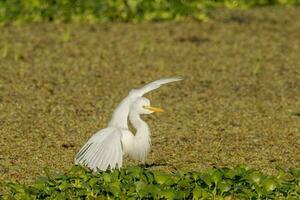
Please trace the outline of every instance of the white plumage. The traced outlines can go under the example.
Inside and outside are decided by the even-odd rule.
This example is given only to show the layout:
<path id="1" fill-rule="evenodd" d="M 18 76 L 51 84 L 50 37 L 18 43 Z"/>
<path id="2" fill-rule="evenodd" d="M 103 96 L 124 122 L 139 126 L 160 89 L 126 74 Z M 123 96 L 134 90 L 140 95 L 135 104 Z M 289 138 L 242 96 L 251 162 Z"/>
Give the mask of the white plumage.
<path id="1" fill-rule="evenodd" d="M 151 107 L 148 99 L 141 96 L 151 91 L 160 87 L 161 85 L 176 81 L 183 80 L 180 78 L 165 78 L 150 83 L 139 89 L 135 89 L 131 90 L 128 96 L 124 98 L 115 110 L 107 128 L 101 130 L 94 134 L 80 150 L 75 157 L 75 164 L 84 165 L 93 170 L 104 170 L 117 168 L 121 168 L 122 166 L 123 155 L 128 155 L 133 159 L 141 161 L 145 161 L 147 155 L 150 149 L 150 130 L 147 124 L 140 117 L 141 114 L 150 114 L 154 112 L 162 112 L 162 109 Z M 136 131 L 135 136 L 128 128 L 128 117 Z"/>

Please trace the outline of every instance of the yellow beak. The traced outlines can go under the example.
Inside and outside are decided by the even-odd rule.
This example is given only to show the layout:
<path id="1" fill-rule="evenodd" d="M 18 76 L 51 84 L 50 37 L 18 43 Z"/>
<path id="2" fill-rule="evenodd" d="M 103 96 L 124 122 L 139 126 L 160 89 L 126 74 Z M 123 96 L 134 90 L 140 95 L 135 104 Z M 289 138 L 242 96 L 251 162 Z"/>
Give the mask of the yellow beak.
<path id="1" fill-rule="evenodd" d="M 144 106 L 144 108 L 154 112 L 164 112 L 164 110 L 160 108 L 153 107 L 149 106 Z"/>

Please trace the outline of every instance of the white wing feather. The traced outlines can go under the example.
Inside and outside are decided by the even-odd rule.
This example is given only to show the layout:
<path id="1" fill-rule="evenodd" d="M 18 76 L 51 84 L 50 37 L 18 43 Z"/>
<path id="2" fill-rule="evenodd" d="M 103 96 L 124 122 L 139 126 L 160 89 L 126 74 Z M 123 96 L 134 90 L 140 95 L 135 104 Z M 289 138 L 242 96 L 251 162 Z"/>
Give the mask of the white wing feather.
<path id="1" fill-rule="evenodd" d="M 121 140 L 122 138 L 122 134 L 120 129 L 112 127 L 100 130 L 100 131 L 92 136 L 88 141 L 81 149 L 78 153 L 75 158 L 75 164 L 79 164 L 84 165 L 95 171 L 97 169 L 101 170 L 114 169 L 115 167 L 122 168 L 122 156 L 123 156 Z"/>
<path id="2" fill-rule="evenodd" d="M 150 83 L 139 89 L 135 89 L 132 91 L 138 95 L 138 96 L 142 96 L 147 93 L 160 87 L 164 84 L 165 84 L 177 81 L 181 81 L 183 79 L 179 77 L 173 77 L 171 78 L 166 78 L 157 80 Z"/>
<path id="3" fill-rule="evenodd" d="M 127 119 L 128 117 L 130 107 L 132 103 L 136 101 L 136 99 L 151 91 L 156 89 L 163 85 L 168 83 L 182 80 L 183 79 L 178 77 L 174 77 L 172 78 L 166 78 L 158 80 L 155 81 L 148 84 L 141 88 L 131 90 L 128 96 L 124 98 L 115 110 L 114 110 L 112 118 L 110 122 L 109 121 L 109 126 L 119 127 L 121 128 L 128 129 Z"/>

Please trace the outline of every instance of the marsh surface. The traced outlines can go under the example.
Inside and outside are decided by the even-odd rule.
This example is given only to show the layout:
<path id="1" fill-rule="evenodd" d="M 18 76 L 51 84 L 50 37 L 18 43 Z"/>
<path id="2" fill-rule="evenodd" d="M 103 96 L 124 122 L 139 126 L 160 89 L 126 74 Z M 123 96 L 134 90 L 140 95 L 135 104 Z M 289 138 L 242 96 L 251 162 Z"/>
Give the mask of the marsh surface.
<path id="1" fill-rule="evenodd" d="M 276 166 L 289 167 L 300 167 L 300 117 L 290 113 L 300 111 L 300 8 L 281 8 L 271 7 L 246 11 L 215 11 L 214 18 L 208 22 L 198 22 L 194 21 L 129 24 L 122 23 L 94 25 L 72 24 L 37 24 L 14 26 L 4 26 L 0 28 L 0 123 L 0 180 L 13 180 L 28 181 L 43 173 L 44 167 L 59 171 L 70 169 L 75 154 L 93 133 L 106 126 L 114 109 L 131 88 L 139 87 L 150 81 L 164 77 L 183 76 L 185 81 L 168 85 L 147 95 L 152 101 L 152 105 L 164 108 L 167 112 L 144 117 L 151 127 L 152 135 L 152 149 L 147 161 L 148 165 L 169 170 L 176 168 L 194 170 L 216 166 L 233 166 L 242 163 L 269 173 L 274 172 Z M 126 159 L 125 165 L 133 164 L 132 160 Z"/>

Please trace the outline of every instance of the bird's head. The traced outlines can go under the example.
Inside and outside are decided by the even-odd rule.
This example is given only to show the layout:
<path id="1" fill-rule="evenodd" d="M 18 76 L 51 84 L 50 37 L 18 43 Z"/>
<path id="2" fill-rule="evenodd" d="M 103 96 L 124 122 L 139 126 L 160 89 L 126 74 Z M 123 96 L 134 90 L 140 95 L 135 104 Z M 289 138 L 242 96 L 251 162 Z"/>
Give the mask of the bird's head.
<path id="1" fill-rule="evenodd" d="M 150 100 L 144 97 L 142 97 L 138 98 L 132 105 L 132 107 L 131 109 L 135 111 L 138 114 L 150 114 L 154 112 L 164 112 L 164 110 L 163 109 L 150 106 Z"/>

